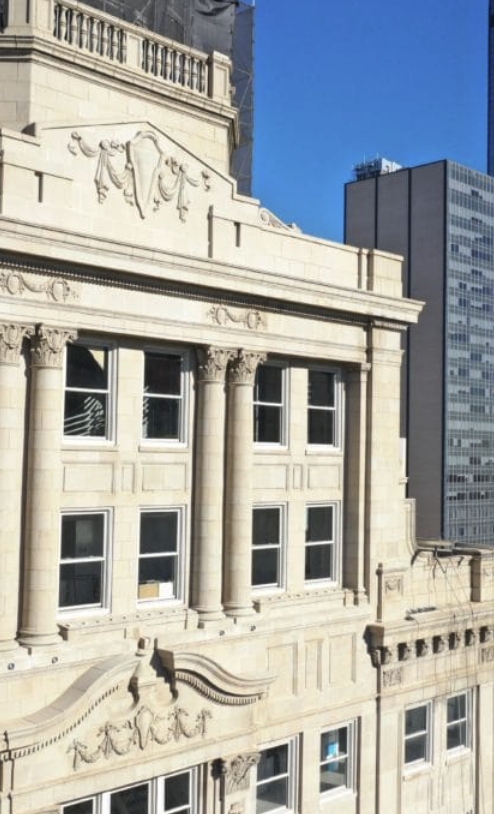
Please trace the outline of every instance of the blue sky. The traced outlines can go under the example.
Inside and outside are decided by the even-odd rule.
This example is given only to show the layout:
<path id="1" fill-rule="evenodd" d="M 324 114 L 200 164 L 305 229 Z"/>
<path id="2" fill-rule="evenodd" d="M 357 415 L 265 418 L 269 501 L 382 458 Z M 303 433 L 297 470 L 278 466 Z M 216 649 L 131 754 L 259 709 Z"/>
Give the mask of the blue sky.
<path id="1" fill-rule="evenodd" d="M 254 195 L 285 221 L 294 221 L 306 232 L 334 240 L 343 239 L 343 184 L 351 178 L 353 163 L 378 154 L 408 166 L 448 157 L 484 172 L 486 168 L 487 29 L 487 0 L 297 0 L 256 0 L 256 42 Z"/>

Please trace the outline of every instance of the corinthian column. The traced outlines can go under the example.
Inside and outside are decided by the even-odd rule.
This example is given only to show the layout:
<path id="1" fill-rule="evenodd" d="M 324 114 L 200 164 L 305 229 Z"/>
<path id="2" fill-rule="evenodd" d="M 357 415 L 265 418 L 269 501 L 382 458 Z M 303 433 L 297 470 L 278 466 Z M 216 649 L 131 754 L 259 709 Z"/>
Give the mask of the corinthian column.
<path id="1" fill-rule="evenodd" d="M 18 324 L 0 323 L 0 651 L 8 651 L 19 647 L 15 639 L 18 627 L 20 548 L 23 443 L 25 390 L 24 375 L 20 362 L 23 338 L 34 333 L 34 328 Z"/>
<path id="2" fill-rule="evenodd" d="M 59 571 L 60 498 L 62 483 L 60 449 L 63 426 L 63 356 L 66 343 L 77 338 L 74 331 L 43 326 L 38 327 L 31 349 L 31 378 L 27 484 L 26 527 L 24 563 L 24 580 L 21 643 L 31 646 L 55 644 L 60 641 L 56 622 L 59 590 Z"/>
<path id="3" fill-rule="evenodd" d="M 224 489 L 225 378 L 226 367 L 233 352 L 224 349 L 210 347 L 197 349 L 198 364 L 197 371 L 197 415 L 195 483 L 194 549 L 192 561 L 193 606 L 200 614 L 200 623 L 218 619 L 224 616 L 221 603 L 222 577 L 222 549 L 223 545 L 222 524 Z"/>
<path id="4" fill-rule="evenodd" d="M 253 456 L 253 385 L 258 364 L 266 359 L 265 355 L 240 350 L 231 365 L 228 375 L 227 463 L 227 471 L 225 513 L 225 566 L 224 607 L 227 614 L 233 616 L 241 616 L 253 613 L 251 596 L 252 552 L 252 478 Z"/>

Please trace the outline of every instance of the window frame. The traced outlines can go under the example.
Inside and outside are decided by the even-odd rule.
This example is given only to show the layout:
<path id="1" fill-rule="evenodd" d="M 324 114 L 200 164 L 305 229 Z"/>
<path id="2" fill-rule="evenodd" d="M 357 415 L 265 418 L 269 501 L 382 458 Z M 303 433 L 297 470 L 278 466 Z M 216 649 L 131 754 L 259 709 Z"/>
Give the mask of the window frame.
<path id="1" fill-rule="evenodd" d="M 153 506 L 139 507 L 139 528 L 137 544 L 136 594 L 137 608 L 144 608 L 160 606 L 180 605 L 184 603 L 185 577 L 185 550 L 186 506 L 182 505 L 164 506 Z M 141 557 L 147 559 L 176 556 L 176 596 L 167 598 L 163 597 L 139 598 L 139 568 Z M 143 514 L 154 514 L 177 513 L 177 552 L 173 555 L 165 553 L 148 554 L 140 555 L 142 527 L 141 521 Z"/>
<path id="2" fill-rule="evenodd" d="M 341 580 L 341 546 L 340 503 L 337 501 L 326 501 L 322 502 L 310 502 L 305 504 L 305 536 L 307 536 L 308 524 L 308 513 L 311 508 L 332 508 L 333 532 L 333 541 L 319 541 L 312 543 L 306 539 L 304 542 L 304 584 L 308 587 L 312 586 L 317 587 L 323 584 L 328 585 L 338 584 Z M 334 576 L 313 579 L 308 579 L 305 575 L 305 557 L 308 546 L 320 546 L 329 544 L 333 546 Z"/>
<path id="3" fill-rule="evenodd" d="M 319 795 L 322 800 L 348 794 L 355 794 L 356 790 L 356 781 L 357 757 L 356 753 L 358 732 L 356 719 L 340 723 L 322 730 L 320 736 L 320 745 L 322 745 L 322 739 L 324 735 L 343 729 L 347 728 L 347 752 L 345 758 L 347 762 L 346 779 L 346 784 L 326 791 L 321 790 L 321 774 L 323 766 L 334 762 L 339 759 L 339 756 L 324 761 L 319 759 Z"/>
<path id="4" fill-rule="evenodd" d="M 255 400 L 255 390 L 256 382 L 254 379 L 252 404 L 253 410 L 253 443 L 256 451 L 286 449 L 288 446 L 288 421 L 289 407 L 288 403 L 289 385 L 289 369 L 287 365 L 282 362 L 274 361 L 270 361 L 258 366 L 256 372 L 256 378 L 260 368 L 276 368 L 281 370 L 282 377 L 281 386 L 281 403 Z M 256 430 L 255 415 L 256 407 L 276 407 L 280 409 L 280 440 L 276 442 L 269 442 L 257 441 L 255 437 Z"/>
<path id="5" fill-rule="evenodd" d="M 101 604 L 79 605 L 60 607 L 60 593 L 57 599 L 57 612 L 59 616 L 90 615 L 109 613 L 111 608 L 112 562 L 113 509 L 109 507 L 85 508 L 65 508 L 60 511 L 59 550 L 58 565 L 58 591 L 60 592 L 61 572 L 62 565 L 80 562 L 102 561 L 102 571 Z M 75 558 L 62 559 L 62 540 L 63 516 L 82 516 L 84 515 L 104 515 L 103 537 L 104 555 L 100 558 Z"/>
<path id="6" fill-rule="evenodd" d="M 306 446 L 309 451 L 322 452 L 341 451 L 343 433 L 342 428 L 343 412 L 342 408 L 343 402 L 341 369 L 325 365 L 310 365 L 307 369 L 307 388 L 306 411 Z M 310 376 L 311 372 L 322 372 L 334 375 L 334 386 L 335 402 L 334 407 L 311 406 L 309 402 L 309 396 Z M 329 444 L 311 442 L 309 438 L 309 418 L 311 410 L 317 411 L 332 412 L 334 416 L 334 444 Z"/>
<path id="7" fill-rule="evenodd" d="M 116 342 L 98 338 L 84 337 L 66 345 L 64 354 L 63 375 L 62 436 L 64 446 L 80 445 L 89 446 L 106 446 L 115 445 L 116 441 L 117 409 L 117 392 L 118 350 Z M 106 419 L 107 431 L 105 437 L 86 435 L 65 435 L 65 398 L 67 392 L 107 393 L 107 415 Z M 72 346 L 78 346 L 106 350 L 108 363 L 108 384 L 107 391 L 94 389 L 90 390 L 78 388 L 67 387 L 68 355 Z"/>
<path id="8" fill-rule="evenodd" d="M 175 776 L 189 773 L 190 814 L 199 814 L 200 808 L 200 773 L 201 767 L 196 765 L 178 770 L 146 780 L 110 789 L 102 792 L 64 803 L 61 807 L 61 814 L 68 814 L 70 807 L 92 801 L 93 807 L 91 814 L 110 814 L 111 796 L 116 793 L 147 785 L 148 789 L 148 814 L 174 814 L 174 811 L 182 811 L 183 807 L 165 810 L 165 786 L 166 780 Z"/>
<path id="9" fill-rule="evenodd" d="M 472 738 L 472 695 L 470 690 L 466 690 L 446 697 L 446 751 L 449 756 L 465 751 L 471 750 Z M 448 701 L 458 697 L 465 697 L 465 716 L 451 721 L 448 720 Z M 465 722 L 465 743 L 458 746 L 448 747 L 448 732 L 451 727 L 462 723 Z"/>
<path id="10" fill-rule="evenodd" d="M 432 763 L 432 754 L 433 718 L 432 702 L 430 701 L 424 703 L 414 704 L 406 707 L 404 713 L 403 748 L 403 764 L 406 770 L 433 764 Z M 415 732 L 410 735 L 406 735 L 406 717 L 407 713 L 425 707 L 426 711 L 426 729 L 418 732 Z M 425 735 L 425 756 L 412 761 L 406 761 L 406 744 L 410 739 Z"/>
<path id="11" fill-rule="evenodd" d="M 287 767 L 287 801 L 288 805 L 271 809 L 267 814 L 282 814 L 282 812 L 290 812 L 294 814 L 298 809 L 299 760 L 299 740 L 297 736 L 264 744 L 259 747 L 260 756 L 265 751 L 282 746 L 288 746 Z M 267 781 L 258 781 L 258 764 L 255 770 L 255 780 L 252 784 L 252 792 L 253 801 L 251 810 L 257 812 L 257 790 L 259 786 L 264 784 L 275 777 L 279 778 L 284 775 L 278 775 L 274 776 Z"/>
<path id="12" fill-rule="evenodd" d="M 167 347 L 152 345 L 146 345 L 142 350 L 141 422 L 140 431 L 140 448 L 184 448 L 188 446 L 189 440 L 189 410 L 191 371 L 191 354 L 189 350 L 175 347 Z M 156 438 L 149 438 L 144 435 L 143 419 L 145 396 L 164 399 L 175 399 L 180 402 L 181 406 L 178 423 L 178 439 Z M 182 363 L 180 375 L 181 395 L 177 397 L 158 394 L 146 393 L 145 388 L 146 362 L 146 354 L 158 356 L 175 356 L 180 358 Z"/>
<path id="13" fill-rule="evenodd" d="M 268 593 L 280 593 L 286 590 L 286 558 L 288 519 L 288 508 L 287 504 L 281 503 L 255 503 L 252 508 L 252 532 L 253 530 L 253 520 L 255 511 L 266 509 L 277 509 L 279 512 L 279 543 L 276 547 L 279 553 L 278 556 L 278 584 L 270 583 L 259 585 L 253 585 L 251 576 L 251 588 L 253 595 L 262 595 Z M 254 546 L 253 535 L 252 533 L 251 548 L 252 564 L 255 550 L 273 550 L 275 546 L 267 544 Z"/>

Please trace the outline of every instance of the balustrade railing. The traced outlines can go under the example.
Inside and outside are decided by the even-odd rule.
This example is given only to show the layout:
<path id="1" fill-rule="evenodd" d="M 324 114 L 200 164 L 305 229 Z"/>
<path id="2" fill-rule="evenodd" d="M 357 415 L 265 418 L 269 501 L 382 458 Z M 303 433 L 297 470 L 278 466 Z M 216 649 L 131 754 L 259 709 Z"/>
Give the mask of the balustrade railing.
<path id="1" fill-rule="evenodd" d="M 142 43 L 142 69 L 147 73 L 164 80 L 201 93 L 206 95 L 208 87 L 208 72 L 207 55 L 202 56 L 187 49 L 182 49 L 174 43 L 165 43 L 161 40 L 145 38 Z"/>
<path id="2" fill-rule="evenodd" d="M 54 3 L 53 34 L 59 41 L 71 46 L 120 63 L 127 63 L 127 32 L 120 26 L 95 13 L 91 13 L 63 2 Z"/>

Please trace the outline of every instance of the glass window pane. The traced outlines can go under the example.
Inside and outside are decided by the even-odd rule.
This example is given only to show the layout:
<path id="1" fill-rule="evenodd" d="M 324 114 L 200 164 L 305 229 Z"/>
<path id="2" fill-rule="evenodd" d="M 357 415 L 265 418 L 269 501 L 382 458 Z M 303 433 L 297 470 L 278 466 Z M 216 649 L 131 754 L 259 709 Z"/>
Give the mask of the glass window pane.
<path id="1" fill-rule="evenodd" d="M 447 704 L 447 722 L 453 722 L 466 717 L 466 695 L 458 695 L 448 699 Z"/>
<path id="2" fill-rule="evenodd" d="M 274 407 L 259 405 L 254 405 L 254 441 L 257 443 L 281 443 L 282 438 L 281 425 L 282 414 L 281 407 Z"/>
<path id="3" fill-rule="evenodd" d="M 288 745 L 285 744 L 267 749 L 262 751 L 257 770 L 257 780 L 259 781 L 274 777 L 287 772 L 288 768 Z"/>
<path id="4" fill-rule="evenodd" d="M 93 814 L 94 810 L 94 800 L 88 800 L 69 805 L 63 807 L 63 814 Z"/>
<path id="5" fill-rule="evenodd" d="M 181 356 L 160 354 L 145 353 L 145 391 L 153 394 L 168 395 L 180 395 L 181 391 L 181 382 L 182 360 Z"/>
<path id="6" fill-rule="evenodd" d="M 320 789 L 321 793 L 327 791 L 337 788 L 348 786 L 348 762 L 347 758 L 336 761 L 333 761 L 321 766 L 320 777 Z"/>
<path id="7" fill-rule="evenodd" d="M 140 600 L 153 599 L 166 599 L 175 598 L 177 594 L 176 586 L 177 566 L 177 557 L 149 557 L 139 559 L 139 576 L 138 597 Z"/>
<path id="8" fill-rule="evenodd" d="M 347 755 L 348 747 L 348 728 L 345 726 L 322 734 L 321 739 L 321 761 L 337 758 L 342 755 Z"/>
<path id="9" fill-rule="evenodd" d="M 308 414 L 308 444 L 334 445 L 335 440 L 334 429 L 334 411 L 314 410 L 309 409 Z"/>
<path id="10" fill-rule="evenodd" d="M 178 545 L 178 512 L 142 512 L 141 517 L 140 554 L 157 553 L 172 553 L 177 551 Z"/>
<path id="11" fill-rule="evenodd" d="M 102 561 L 61 564 L 60 569 L 59 604 L 60 608 L 85 605 L 101 605 L 102 599 L 102 587 L 103 565 Z"/>
<path id="12" fill-rule="evenodd" d="M 418 732 L 422 732 L 426 730 L 427 726 L 427 706 L 421 706 L 406 711 L 405 734 L 408 735 Z"/>
<path id="13" fill-rule="evenodd" d="M 467 744 L 467 736 L 466 721 L 463 722 L 449 725 L 447 729 L 447 750 L 461 747 L 465 747 Z"/>
<path id="14" fill-rule="evenodd" d="M 99 393 L 87 393 L 75 391 L 66 391 L 65 396 L 64 421 L 64 435 L 69 436 L 105 437 L 107 433 L 107 411 L 108 399 L 107 395 Z"/>
<path id="15" fill-rule="evenodd" d="M 148 784 L 143 785 L 111 793 L 111 798 L 110 814 L 148 814 L 149 792 Z"/>
<path id="16" fill-rule="evenodd" d="M 104 348 L 87 347 L 76 345 L 67 345 L 67 359 L 66 382 L 67 386 L 90 390 L 92 389 L 101 390 L 107 389 L 108 383 L 108 350 Z"/>
<path id="17" fill-rule="evenodd" d="M 252 586 L 273 585 L 278 585 L 279 579 L 279 549 L 259 549 L 253 551 L 252 562 Z"/>
<path id="18" fill-rule="evenodd" d="M 282 380 L 283 372 L 282 368 L 265 365 L 260 365 L 257 370 L 256 375 L 254 397 L 254 401 L 281 403 L 282 399 Z"/>
<path id="19" fill-rule="evenodd" d="M 307 511 L 307 518 L 306 541 L 310 542 L 327 541 L 333 539 L 333 508 L 330 506 L 320 506 L 316 507 L 309 507 Z"/>
<path id="20" fill-rule="evenodd" d="M 405 763 L 408 763 L 419 760 L 425 760 L 427 755 L 426 748 L 426 734 L 414 736 L 405 741 Z"/>
<path id="21" fill-rule="evenodd" d="M 156 398 L 145 396 L 143 403 L 143 437 L 153 439 L 164 439 L 179 440 L 181 399 L 176 399 Z"/>
<path id="22" fill-rule="evenodd" d="M 334 577 L 333 552 L 333 545 L 321 545 L 313 546 L 307 545 L 305 555 L 305 580 L 329 579 Z"/>
<path id="23" fill-rule="evenodd" d="M 165 779 L 165 812 L 178 808 L 182 809 L 187 808 L 190 802 L 190 772 L 185 772 Z"/>
<path id="24" fill-rule="evenodd" d="M 279 808 L 288 807 L 288 778 L 285 777 L 262 784 L 257 787 L 256 814 L 262 814 Z"/>
<path id="25" fill-rule="evenodd" d="M 319 371 L 309 370 L 308 389 L 308 404 L 314 406 L 335 407 L 335 374 L 324 371 Z"/>
<path id="26" fill-rule="evenodd" d="M 280 510 L 277 508 L 265 508 L 261 509 L 254 509 L 253 514 L 253 545 L 277 545 L 280 540 Z"/>
<path id="27" fill-rule="evenodd" d="M 105 518 L 103 514 L 86 514 L 82 515 L 62 515 L 62 536 L 61 555 L 62 559 L 73 559 L 93 557 L 102 557 L 104 553 L 104 538 Z"/>

